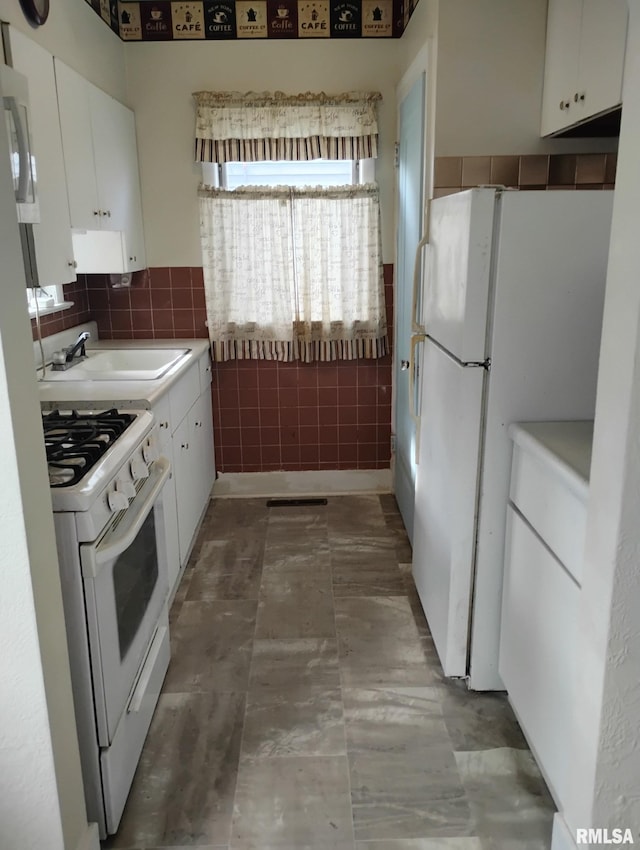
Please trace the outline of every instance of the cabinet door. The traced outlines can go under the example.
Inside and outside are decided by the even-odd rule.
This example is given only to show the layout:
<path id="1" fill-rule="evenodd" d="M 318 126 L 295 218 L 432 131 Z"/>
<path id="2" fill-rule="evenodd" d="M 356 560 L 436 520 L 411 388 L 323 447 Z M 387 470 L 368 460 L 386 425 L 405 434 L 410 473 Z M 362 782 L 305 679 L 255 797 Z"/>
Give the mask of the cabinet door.
<path id="1" fill-rule="evenodd" d="M 581 120 L 611 109 L 620 104 L 622 99 L 622 83 L 628 16 L 628 6 L 626 0 L 609 0 L 605 3 L 600 0 L 583 0 L 583 9 L 578 80 L 578 87 L 574 93 L 575 107 L 572 121 Z"/>
<path id="2" fill-rule="evenodd" d="M 545 136 L 566 127 L 578 120 L 574 115 L 577 111 L 573 98 L 576 91 L 581 38 L 582 0 L 549 0 L 547 23 L 547 33 L 541 135 Z"/>
<path id="3" fill-rule="evenodd" d="M 59 60 L 55 59 L 56 83 L 71 225 L 74 228 L 83 230 L 100 229 L 100 220 L 91 124 L 90 100 L 89 98 L 91 86 L 86 80 Z"/>
<path id="4" fill-rule="evenodd" d="M 126 204 L 123 212 L 125 220 L 124 228 L 126 256 L 125 261 L 128 265 L 128 272 L 146 268 L 143 225 L 138 159 L 138 153 L 134 113 L 128 108 L 121 106 L 122 113 L 121 166 L 124 175 L 127 188 L 126 197 Z"/>
<path id="5" fill-rule="evenodd" d="M 96 176 L 101 215 L 102 228 L 123 232 L 125 239 L 125 263 L 128 272 L 144 267 L 144 251 L 142 231 L 142 219 L 134 115 L 132 111 L 97 88 L 92 87 L 90 96 L 92 130 L 95 156 Z"/>
<path id="6" fill-rule="evenodd" d="M 169 409 L 168 396 L 165 395 L 153 408 L 154 416 L 158 425 L 158 438 L 160 453 L 169 460 L 171 467 L 170 476 L 163 491 L 163 520 L 166 538 L 169 598 L 173 595 L 181 564 L 179 544 L 178 519 L 177 511 L 175 466 L 173 456 L 173 447 L 169 419 Z"/>
<path id="7" fill-rule="evenodd" d="M 197 459 L 196 477 L 193 482 L 199 493 L 197 509 L 198 521 L 209 500 L 215 477 L 215 464 L 213 434 L 212 408 L 210 391 L 208 387 L 197 401 L 192 410 L 192 414 L 194 418 L 193 443 Z"/>
<path id="8" fill-rule="evenodd" d="M 577 614 L 580 602 L 580 589 L 527 523 L 508 506 L 499 671 L 509 695 L 509 699 L 556 801 L 561 808 L 566 804 L 570 780 L 570 755 L 568 745 L 570 739 L 574 701 L 574 680 Z"/>
<path id="9" fill-rule="evenodd" d="M 28 78 L 32 135 L 37 167 L 37 177 L 40 213 L 40 223 L 34 226 L 34 236 L 40 284 L 44 286 L 71 282 L 76 279 L 71 238 L 71 229 L 60 124 L 57 101 L 53 55 L 12 27 L 10 31 L 11 48 L 14 67 Z"/>
<path id="10" fill-rule="evenodd" d="M 200 492 L 198 486 L 198 471 L 197 452 L 193 450 L 194 442 L 194 418 L 191 410 L 175 430 L 173 436 L 173 454 L 175 475 L 180 561 L 181 565 L 186 562 L 195 531 L 199 515 L 197 507 L 200 501 Z"/>
<path id="11" fill-rule="evenodd" d="M 102 225 L 102 229 L 124 231 L 127 220 L 126 211 L 127 181 L 122 166 L 122 131 L 123 127 L 122 106 L 114 99 L 96 87 L 90 86 L 90 109 L 95 161 L 96 177 Z"/>

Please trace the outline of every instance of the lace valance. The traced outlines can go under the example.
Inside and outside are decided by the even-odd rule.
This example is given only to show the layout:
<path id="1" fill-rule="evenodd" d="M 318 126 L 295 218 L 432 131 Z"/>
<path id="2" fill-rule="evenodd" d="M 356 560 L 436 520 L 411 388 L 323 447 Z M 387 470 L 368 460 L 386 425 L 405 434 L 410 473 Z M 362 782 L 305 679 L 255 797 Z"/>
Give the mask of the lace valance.
<path id="1" fill-rule="evenodd" d="M 193 96 L 196 102 L 195 159 L 200 162 L 248 162 L 272 160 L 361 159 L 377 156 L 377 104 L 381 97 L 379 93 L 350 92 L 337 95 L 309 93 L 289 95 L 281 93 L 196 92 Z"/>

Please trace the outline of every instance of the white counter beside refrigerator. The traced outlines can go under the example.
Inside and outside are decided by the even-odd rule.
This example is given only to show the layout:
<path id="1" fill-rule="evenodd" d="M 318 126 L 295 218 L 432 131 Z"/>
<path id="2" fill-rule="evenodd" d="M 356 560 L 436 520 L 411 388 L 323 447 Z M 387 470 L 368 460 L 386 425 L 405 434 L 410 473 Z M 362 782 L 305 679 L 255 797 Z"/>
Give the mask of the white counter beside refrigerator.
<path id="1" fill-rule="evenodd" d="M 466 677 L 472 690 L 502 689 L 498 666 L 505 524 L 511 450 L 507 429 L 511 422 L 538 419 L 582 419 L 594 416 L 598 363 L 613 196 L 607 191 L 503 191 L 476 189 L 434 200 L 431 206 L 430 244 L 425 253 L 425 280 L 422 294 L 424 339 L 420 376 L 421 386 L 418 466 L 415 505 L 413 575 L 446 676 Z"/>
<path id="2" fill-rule="evenodd" d="M 574 699 L 574 676 L 577 653 L 576 630 L 585 539 L 593 425 L 591 421 L 529 423 L 511 426 L 509 433 L 514 443 L 509 504 L 507 518 L 499 671 L 507 689 L 511 703 L 558 807 L 564 809 L 570 782 L 570 746 Z"/>

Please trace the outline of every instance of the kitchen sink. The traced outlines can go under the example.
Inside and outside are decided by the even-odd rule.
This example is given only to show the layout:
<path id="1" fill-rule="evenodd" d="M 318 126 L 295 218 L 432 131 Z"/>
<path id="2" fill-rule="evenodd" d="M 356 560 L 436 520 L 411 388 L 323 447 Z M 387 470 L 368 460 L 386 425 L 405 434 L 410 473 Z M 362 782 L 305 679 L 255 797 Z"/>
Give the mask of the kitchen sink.
<path id="1" fill-rule="evenodd" d="M 165 374 L 189 353 L 190 349 L 128 349 L 87 350 L 87 357 L 64 371 L 55 371 L 47 369 L 46 379 L 56 381 L 88 381 L 141 380 L 156 380 Z"/>

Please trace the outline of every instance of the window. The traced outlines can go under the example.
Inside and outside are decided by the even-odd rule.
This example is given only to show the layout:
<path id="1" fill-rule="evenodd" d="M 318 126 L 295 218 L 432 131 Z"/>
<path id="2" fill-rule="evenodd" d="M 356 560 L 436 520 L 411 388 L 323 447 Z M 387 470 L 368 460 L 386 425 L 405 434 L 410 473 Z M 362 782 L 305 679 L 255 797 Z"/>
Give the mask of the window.
<path id="1" fill-rule="evenodd" d="M 242 185 L 265 185 L 272 186 L 283 185 L 303 187 L 350 185 L 373 182 L 375 178 L 375 159 L 355 160 L 318 160 L 305 161 L 230 162 L 220 165 L 216 163 L 202 163 L 203 184 L 233 190 Z"/>
<path id="2" fill-rule="evenodd" d="M 36 297 L 37 301 L 38 313 L 40 316 L 66 309 L 73 306 L 72 302 L 65 301 L 63 291 L 63 285 L 51 285 L 35 288 L 27 288 L 26 293 L 29 316 L 33 318 L 36 316 Z"/>
<path id="3" fill-rule="evenodd" d="M 378 187 L 373 183 L 378 141 L 376 108 L 380 93 L 313 94 L 196 92 L 195 158 L 203 167 L 203 184 L 199 189 L 201 238 L 209 331 L 216 359 L 245 358 L 325 360 L 380 356 L 388 351 L 381 255 Z"/>
<path id="4" fill-rule="evenodd" d="M 201 237 L 209 332 L 216 359 L 250 358 L 309 361 L 383 356 L 388 350 L 380 242 L 378 189 L 374 184 L 327 187 L 247 186 L 233 190 L 200 188 Z"/>

